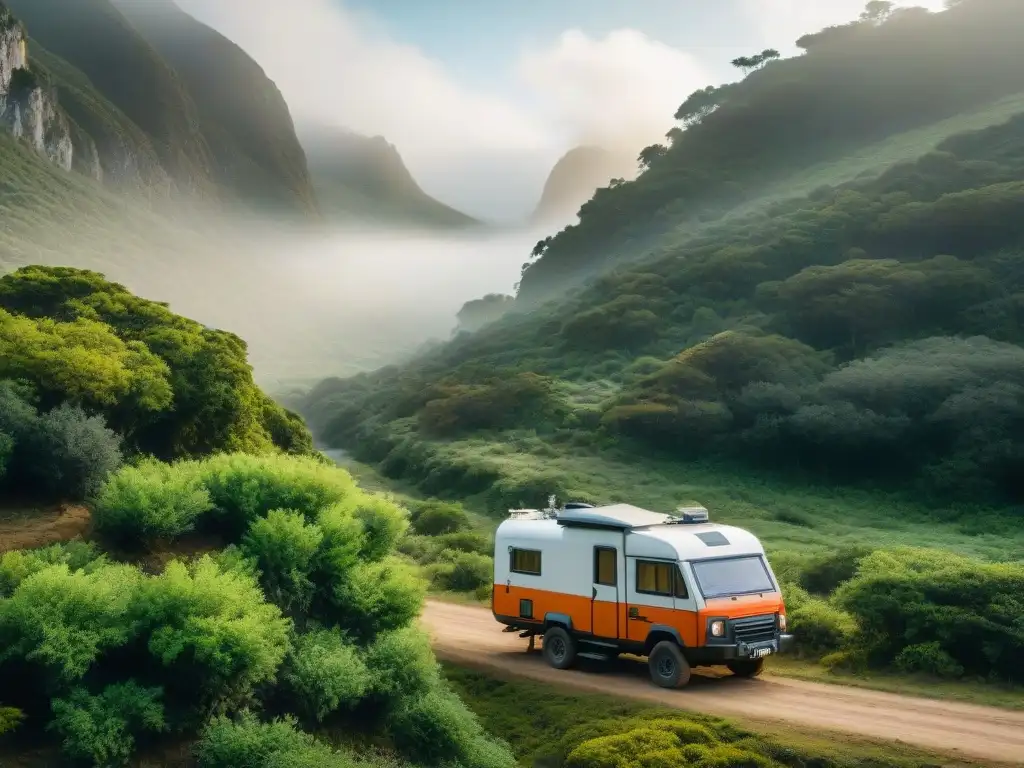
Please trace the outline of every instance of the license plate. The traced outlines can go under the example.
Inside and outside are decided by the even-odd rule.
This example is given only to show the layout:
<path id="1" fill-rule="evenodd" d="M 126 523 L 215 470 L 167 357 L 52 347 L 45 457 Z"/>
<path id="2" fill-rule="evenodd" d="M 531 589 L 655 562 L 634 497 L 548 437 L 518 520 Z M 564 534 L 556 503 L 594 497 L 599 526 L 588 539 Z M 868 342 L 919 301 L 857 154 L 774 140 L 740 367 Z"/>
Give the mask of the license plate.
<path id="1" fill-rule="evenodd" d="M 758 659 L 763 658 L 771 654 L 774 650 L 770 647 L 763 647 L 761 648 L 753 649 L 750 654 L 752 658 Z"/>

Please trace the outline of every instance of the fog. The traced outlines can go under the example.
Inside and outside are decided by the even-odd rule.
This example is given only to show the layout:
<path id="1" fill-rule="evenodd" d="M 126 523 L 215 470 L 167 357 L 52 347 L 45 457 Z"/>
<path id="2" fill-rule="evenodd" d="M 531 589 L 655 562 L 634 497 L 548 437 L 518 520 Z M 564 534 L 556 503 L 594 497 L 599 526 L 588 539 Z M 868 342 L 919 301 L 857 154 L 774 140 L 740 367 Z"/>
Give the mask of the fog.
<path id="1" fill-rule="evenodd" d="M 544 232 L 484 230 L 470 234 L 313 227 L 239 216 L 212 218 L 194 214 L 157 217 L 146 223 L 150 233 L 143 238 L 104 227 L 101 252 L 72 233 L 82 231 L 82 221 L 33 234 L 40 248 L 2 267 L 36 263 L 95 269 L 146 298 L 168 302 L 175 312 L 239 335 L 247 342 L 258 379 L 274 393 L 295 385 L 307 386 L 328 375 L 349 375 L 402 359 L 430 340 L 448 340 L 456 324 L 456 314 L 464 302 L 491 292 L 511 293 L 532 247 Z"/>

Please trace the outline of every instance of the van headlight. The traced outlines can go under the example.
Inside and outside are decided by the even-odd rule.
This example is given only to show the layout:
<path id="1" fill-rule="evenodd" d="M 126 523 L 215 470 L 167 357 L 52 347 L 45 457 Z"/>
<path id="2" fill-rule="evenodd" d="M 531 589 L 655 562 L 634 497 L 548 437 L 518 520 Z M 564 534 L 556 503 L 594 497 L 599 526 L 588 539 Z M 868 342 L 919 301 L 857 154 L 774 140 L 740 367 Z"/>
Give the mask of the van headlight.
<path id="1" fill-rule="evenodd" d="M 710 628 L 711 635 L 714 637 L 720 638 L 725 636 L 725 622 L 722 620 L 711 621 Z"/>
<path id="2" fill-rule="evenodd" d="M 778 616 L 778 627 L 781 632 L 785 632 L 787 628 L 787 622 L 786 615 L 781 612 Z"/>

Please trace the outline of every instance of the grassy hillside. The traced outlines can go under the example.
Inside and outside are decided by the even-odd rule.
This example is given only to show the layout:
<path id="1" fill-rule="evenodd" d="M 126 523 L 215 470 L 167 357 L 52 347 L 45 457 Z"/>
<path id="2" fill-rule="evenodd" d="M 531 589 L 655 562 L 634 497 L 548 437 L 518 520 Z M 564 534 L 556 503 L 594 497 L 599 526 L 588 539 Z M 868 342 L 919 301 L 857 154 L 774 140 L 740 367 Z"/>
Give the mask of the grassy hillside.
<path id="1" fill-rule="evenodd" d="M 1024 21 L 1014 0 L 966 0 L 942 14 L 900 10 L 882 24 L 868 21 L 801 40 L 807 55 L 769 63 L 740 82 L 690 96 L 677 114 L 682 124 L 669 133 L 670 145 L 652 150 L 650 167 L 634 182 L 602 190 L 582 208 L 580 224 L 568 227 L 538 248 L 536 260 L 523 276 L 519 297 L 533 304 L 611 261 L 636 258 L 653 249 L 673 246 L 661 238 L 673 229 L 719 218 L 736 206 L 759 198 L 771 187 L 831 158 L 841 157 L 888 136 L 936 122 L 1024 89 L 1024 73 L 1009 64 L 1024 39 Z"/>
<path id="2" fill-rule="evenodd" d="M 1007 668 L 978 666 L 965 637 L 945 630 L 938 616 L 957 615 L 957 625 L 992 633 L 993 664 L 1024 642 L 1014 619 L 1024 578 L 1019 506 L 1024 496 L 1024 232 L 1024 117 L 1018 97 L 915 128 L 916 145 L 899 136 L 885 140 L 891 155 L 837 154 L 829 164 L 794 169 L 794 197 L 775 187 L 773 203 L 734 209 L 725 220 L 660 244 L 646 259 L 620 265 L 558 302 L 514 313 L 432 350 L 406 365 L 321 384 L 297 405 L 324 441 L 431 495 L 468 500 L 493 514 L 515 505 L 543 503 L 549 493 L 599 502 L 629 501 L 665 510 L 696 496 L 721 520 L 743 524 L 764 537 L 787 579 L 795 624 L 815 641 L 801 652 L 830 668 L 923 670 L 939 677 L 1022 681 Z M 955 12 L 993 19 L 1003 6 L 986 0 L 966 0 Z M 621 194 L 630 205 L 644 205 L 639 181 L 597 194 Z M 811 180 L 857 168 L 869 172 L 830 187 Z M 917 156 L 882 169 L 870 164 L 898 157 L 917 145 Z M 833 558 L 822 581 L 815 576 L 815 558 Z M 888 592 L 913 596 L 899 606 L 882 597 Z M 929 147 L 946 130 L 987 125 L 947 137 Z M 938 23 L 931 17 L 912 17 L 888 23 Z M 916 72 L 928 58 L 902 65 Z"/>
<path id="3" fill-rule="evenodd" d="M 152 47 L 108 0 L 10 0 L 7 4 L 28 29 L 29 35 L 46 49 L 85 75 L 99 93 L 148 136 L 164 167 L 182 187 L 194 192 L 213 194 L 213 159 L 208 145 L 199 129 L 196 107 L 177 76 Z"/>
<path id="4" fill-rule="evenodd" d="M 476 221 L 427 195 L 410 174 L 396 148 L 381 137 L 367 137 L 346 130 L 321 126 L 302 126 L 300 136 L 307 155 L 315 189 L 324 214 L 348 221 L 374 221 L 383 223 L 445 228 L 460 228 L 476 225 Z"/>
<path id="5" fill-rule="evenodd" d="M 213 155 L 215 178 L 237 195 L 251 202 L 270 207 L 314 211 L 316 203 L 304 152 L 298 141 L 287 104 L 276 86 L 253 59 L 234 43 L 180 10 L 171 0 L 115 0 L 115 4 L 173 69 L 196 106 L 199 128 Z"/>

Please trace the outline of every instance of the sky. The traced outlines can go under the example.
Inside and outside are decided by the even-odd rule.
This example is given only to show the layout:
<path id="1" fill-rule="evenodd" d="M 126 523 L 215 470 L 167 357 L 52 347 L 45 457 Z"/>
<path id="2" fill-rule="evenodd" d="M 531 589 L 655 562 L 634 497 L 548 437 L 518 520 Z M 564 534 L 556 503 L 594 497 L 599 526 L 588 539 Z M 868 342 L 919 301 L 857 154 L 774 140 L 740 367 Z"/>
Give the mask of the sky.
<path id="1" fill-rule="evenodd" d="M 635 151 L 660 139 L 673 124 L 674 109 L 695 89 L 734 80 L 738 75 L 728 61 L 772 46 L 788 56 L 800 53 L 792 43 L 803 34 L 858 17 L 865 0 L 298 0 L 177 0 L 181 7 L 235 41 L 255 58 L 284 93 L 296 121 L 342 126 L 368 135 L 384 135 L 398 150 L 425 191 L 471 215 L 509 223 L 529 214 L 555 161 L 573 146 L 588 142 Z M 919 0 L 913 3 L 937 10 L 942 0 Z"/>

